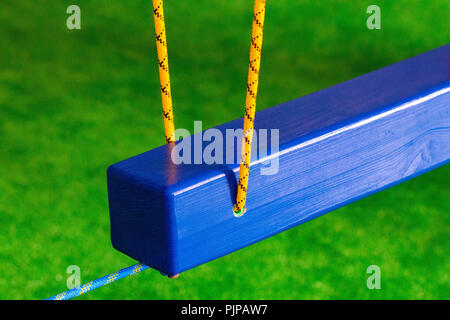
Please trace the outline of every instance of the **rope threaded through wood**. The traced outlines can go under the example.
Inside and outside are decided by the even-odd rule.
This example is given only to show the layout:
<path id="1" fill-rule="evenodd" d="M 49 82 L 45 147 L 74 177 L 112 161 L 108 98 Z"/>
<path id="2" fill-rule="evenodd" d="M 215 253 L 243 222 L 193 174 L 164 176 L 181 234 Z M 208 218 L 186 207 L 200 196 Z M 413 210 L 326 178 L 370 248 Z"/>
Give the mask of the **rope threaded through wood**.
<path id="1" fill-rule="evenodd" d="M 265 17 L 265 10 L 266 0 L 255 0 L 250 52 L 250 56 L 246 102 L 244 121 L 244 132 L 242 146 L 242 151 L 238 185 L 237 190 L 236 202 L 233 208 L 236 216 L 241 216 L 245 211 L 245 205 L 247 197 L 247 188 L 248 184 L 251 150 L 256 105 L 261 57 L 264 21 Z"/>

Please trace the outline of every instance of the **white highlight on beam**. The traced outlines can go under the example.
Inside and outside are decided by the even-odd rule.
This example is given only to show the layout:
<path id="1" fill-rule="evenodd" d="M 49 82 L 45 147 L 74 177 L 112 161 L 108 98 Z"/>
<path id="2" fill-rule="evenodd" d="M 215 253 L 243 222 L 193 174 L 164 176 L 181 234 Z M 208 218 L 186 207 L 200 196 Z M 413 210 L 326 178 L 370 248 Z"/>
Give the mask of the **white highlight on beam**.
<path id="1" fill-rule="evenodd" d="M 308 146 L 319 142 L 343 133 L 363 126 L 389 116 L 396 113 L 413 107 L 450 92 L 450 87 L 446 87 L 423 97 L 404 103 L 393 109 L 381 113 L 368 118 L 348 125 L 330 132 L 304 142 L 300 144 L 263 158 L 251 162 L 250 166 L 258 164 L 267 161 L 285 154 Z M 218 179 L 225 176 L 224 172 L 217 175 L 176 192 L 175 194 L 180 194 L 188 191 Z M 235 172 L 239 172 L 239 166 L 232 170 Z"/>
<path id="2" fill-rule="evenodd" d="M 316 143 L 340 134 L 363 126 L 381 119 L 396 113 L 410 108 L 428 101 L 446 93 L 450 92 L 450 87 L 446 87 L 421 98 L 416 99 L 406 103 L 402 104 L 395 108 L 368 118 L 343 127 L 335 130 L 328 133 L 309 140 L 292 147 L 266 157 L 262 159 L 257 160 L 251 163 L 251 165 L 257 164 L 261 162 L 266 161 L 271 159 L 293 151 Z M 233 171 L 237 172 L 239 168 Z"/>

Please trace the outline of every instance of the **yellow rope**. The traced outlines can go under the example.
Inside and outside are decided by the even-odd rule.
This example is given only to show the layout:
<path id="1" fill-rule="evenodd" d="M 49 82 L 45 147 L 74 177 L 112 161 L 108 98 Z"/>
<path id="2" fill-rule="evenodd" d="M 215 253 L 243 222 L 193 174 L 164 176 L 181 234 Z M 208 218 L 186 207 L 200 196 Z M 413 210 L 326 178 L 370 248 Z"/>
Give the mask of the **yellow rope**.
<path id="1" fill-rule="evenodd" d="M 261 56 L 264 20 L 265 16 L 265 0 L 255 0 L 250 53 L 250 57 L 247 89 L 245 114 L 244 119 L 244 132 L 242 152 L 237 193 L 236 202 L 233 208 L 236 216 L 242 215 L 245 211 L 245 206 L 247 195 L 247 190 L 249 174 L 249 169 L 255 112 L 256 108 L 256 102 Z"/>
<path id="2" fill-rule="evenodd" d="M 173 119 L 172 102 L 168 62 L 167 43 L 163 7 L 163 0 L 153 0 L 153 11 L 155 24 L 156 40 L 158 57 L 161 91 L 163 110 L 163 116 L 164 122 L 166 143 L 174 142 L 174 126 Z"/>
<path id="3" fill-rule="evenodd" d="M 242 147 L 242 152 L 236 202 L 233 208 L 236 215 L 243 215 L 245 207 L 249 174 L 249 169 L 255 112 L 256 108 L 256 99 L 257 95 L 262 43 L 266 0 L 255 0 L 252 33 L 248 79 L 245 114 L 244 119 L 244 133 Z M 174 129 L 172 103 L 168 59 L 166 35 L 162 0 L 153 0 L 153 10 L 154 16 L 160 80 L 166 143 L 174 142 Z"/>

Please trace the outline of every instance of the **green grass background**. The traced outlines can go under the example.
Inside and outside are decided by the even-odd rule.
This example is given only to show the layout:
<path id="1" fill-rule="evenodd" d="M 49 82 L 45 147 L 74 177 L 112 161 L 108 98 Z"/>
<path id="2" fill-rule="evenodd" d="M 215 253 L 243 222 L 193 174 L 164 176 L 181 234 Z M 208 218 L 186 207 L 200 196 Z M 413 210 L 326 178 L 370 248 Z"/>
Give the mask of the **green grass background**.
<path id="1" fill-rule="evenodd" d="M 113 249 L 110 243 L 105 169 L 111 164 L 163 144 L 164 140 L 151 1 L 77 1 L 57 0 L 45 1 L 1 0 L 0 5 L 0 299 L 42 299 L 65 289 L 66 269 L 69 265 L 80 265 L 83 283 L 135 262 Z M 150 270 L 87 294 L 80 299 L 381 299 L 449 299 L 450 169 L 447 165 L 410 181 L 335 211 L 320 218 L 182 274 L 179 280 L 170 280 Z M 258 107 L 262 109 L 327 87 L 448 43 L 450 14 L 448 0 L 418 1 L 308 1 L 268 0 Z M 181 1 L 167 0 L 165 6 L 176 126 L 192 129 L 194 120 L 203 120 L 204 129 L 243 116 L 253 0 Z M 382 14 L 382 30 L 372 32 L 365 27 L 366 9 L 369 4 L 379 4 Z M 82 9 L 82 31 L 66 29 L 66 7 L 76 2 Z M 382 274 L 382 290 L 367 290 L 366 267 L 379 264 Z"/>

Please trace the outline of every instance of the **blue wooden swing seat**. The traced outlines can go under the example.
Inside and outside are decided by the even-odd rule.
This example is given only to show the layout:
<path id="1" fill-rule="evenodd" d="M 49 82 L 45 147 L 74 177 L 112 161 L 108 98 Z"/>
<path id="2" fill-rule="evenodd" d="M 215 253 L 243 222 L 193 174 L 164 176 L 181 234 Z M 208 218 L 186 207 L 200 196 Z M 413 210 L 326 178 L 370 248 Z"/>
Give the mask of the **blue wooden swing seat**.
<path id="1" fill-rule="evenodd" d="M 450 162 L 450 44 L 295 100 L 256 113 L 255 129 L 279 129 L 279 150 L 269 150 L 268 156 L 260 157 L 256 151 L 252 153 L 246 212 L 241 218 L 234 217 L 232 209 L 235 200 L 239 163 L 226 164 L 224 149 L 223 164 L 174 164 L 171 160 L 171 151 L 175 144 L 165 145 L 110 166 L 107 172 L 112 244 L 116 249 L 145 264 L 170 275 L 174 275 L 232 252 L 300 224 L 352 202 Z M 279 157 L 279 169 L 276 175 L 261 175 L 260 171 L 268 157 Z M 239 119 L 216 127 L 225 134 L 225 130 L 242 128 L 243 119 Z M 238 150 L 238 145 L 231 152 Z"/>

